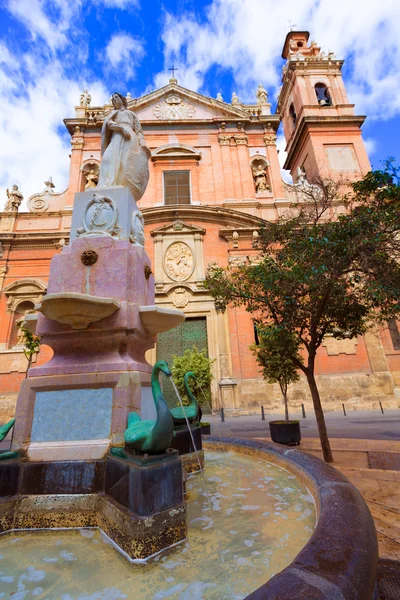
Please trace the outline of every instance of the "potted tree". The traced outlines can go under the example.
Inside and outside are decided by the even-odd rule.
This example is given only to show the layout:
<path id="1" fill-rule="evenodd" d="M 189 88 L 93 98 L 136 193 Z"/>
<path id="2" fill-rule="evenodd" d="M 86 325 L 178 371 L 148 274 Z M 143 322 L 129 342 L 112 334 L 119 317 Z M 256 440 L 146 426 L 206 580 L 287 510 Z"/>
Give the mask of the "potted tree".
<path id="1" fill-rule="evenodd" d="M 206 356 L 206 350 L 199 351 L 194 345 L 191 349 L 187 349 L 182 356 L 174 355 L 171 369 L 174 380 L 181 395 L 183 404 L 187 404 L 188 402 L 184 385 L 184 375 L 189 371 L 194 372 L 196 379 L 190 379 L 190 387 L 194 396 L 195 396 L 200 408 L 200 419 L 203 411 L 211 412 L 211 396 L 210 385 L 213 378 L 212 370 L 212 366 L 215 361 Z M 210 423 L 200 421 L 202 434 L 210 434 L 211 430 Z"/>
<path id="2" fill-rule="evenodd" d="M 269 422 L 270 433 L 272 441 L 283 444 L 299 444 L 301 440 L 300 424 L 298 420 L 290 420 L 289 416 L 287 391 L 289 383 L 295 382 L 299 380 L 299 376 L 293 361 L 288 355 L 291 355 L 300 361 L 302 360 L 296 339 L 288 330 L 281 326 L 276 326 L 272 324 L 259 330 L 259 344 L 251 346 L 258 363 L 262 368 L 263 377 L 270 383 L 278 383 L 281 390 L 284 402 L 285 418 L 283 421 L 279 420 Z"/>

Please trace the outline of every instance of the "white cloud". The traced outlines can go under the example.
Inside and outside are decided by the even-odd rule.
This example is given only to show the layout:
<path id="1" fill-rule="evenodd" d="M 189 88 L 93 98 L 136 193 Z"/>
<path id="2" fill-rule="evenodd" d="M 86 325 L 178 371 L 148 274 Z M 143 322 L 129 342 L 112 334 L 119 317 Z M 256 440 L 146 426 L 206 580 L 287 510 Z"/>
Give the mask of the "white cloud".
<path id="1" fill-rule="evenodd" d="M 131 78 L 138 63 L 143 57 L 145 53 L 144 47 L 142 42 L 126 33 L 121 32 L 113 35 L 106 48 L 106 58 L 110 66 L 114 68 L 118 67 L 124 69 L 124 78 Z"/>
<path id="2" fill-rule="evenodd" d="M 166 14 L 162 38 L 165 45 L 164 55 L 166 65 L 171 61 L 179 62 L 179 83 L 190 82 L 192 89 L 199 89 L 204 85 L 208 69 L 216 65 L 230 70 L 233 75 L 239 98 L 246 101 L 254 97 L 257 82 L 261 80 L 276 94 L 279 84 L 281 62 L 279 58 L 288 27 L 288 17 L 295 23 L 298 30 L 310 30 L 312 39 L 316 39 L 325 49 L 333 49 L 339 58 L 351 59 L 352 70 L 347 73 L 346 80 L 350 100 L 357 103 L 357 112 L 364 112 L 374 118 L 389 118 L 400 112 L 400 71 L 398 67 L 400 59 L 400 2 L 396 0 L 338 0 L 333 4 L 327 0 L 279 0 L 212 0 L 205 22 L 200 22 L 193 13 L 185 13 L 174 16 Z M 160 74 L 154 80 L 159 81 Z"/>
<path id="3" fill-rule="evenodd" d="M 2 142 L 0 146 L 0 209 L 2 209 L 6 199 L 5 189 L 14 183 L 18 184 L 26 199 L 32 194 L 42 190 L 44 180 L 51 175 L 56 186 L 56 191 L 61 191 L 67 187 L 69 170 L 69 159 L 70 147 L 68 135 L 59 135 L 63 127 L 62 119 L 74 115 L 74 107 L 78 102 L 83 83 L 70 79 L 64 73 L 62 64 L 57 61 L 46 63 L 38 61 L 35 71 L 31 55 L 20 56 L 20 61 L 14 61 L 14 68 L 7 73 L 0 68 L 0 102 L 3 109 L 0 113 L 0 138 Z M 90 88 L 94 106 L 106 102 L 108 95 L 102 83 L 91 81 Z M 29 82 L 25 65 L 30 62 Z"/>
<path id="4" fill-rule="evenodd" d="M 290 171 L 283 169 L 287 156 L 286 147 L 286 141 L 283 133 L 279 133 L 277 137 L 277 142 L 276 142 L 278 154 L 278 158 L 281 170 L 281 176 L 284 181 L 288 183 L 293 183 L 293 180 Z"/>
<path id="5" fill-rule="evenodd" d="M 12 15 L 22 23 L 28 29 L 34 41 L 38 37 L 43 39 L 46 42 L 50 49 L 54 51 L 65 46 L 69 42 L 65 32 L 70 28 L 72 18 L 81 4 L 81 0 L 8 0 L 8 9 Z M 56 9 L 58 19 L 50 19 L 46 10 L 50 6 Z"/>
<path id="6" fill-rule="evenodd" d="M 377 147 L 377 143 L 375 139 L 371 138 L 368 138 L 364 137 L 363 139 L 366 150 L 369 156 L 373 155 L 376 151 Z"/>
<path id="7" fill-rule="evenodd" d="M 128 9 L 132 7 L 134 8 L 138 8 L 140 4 L 140 0 L 100 0 L 103 5 L 108 8 L 127 9 Z"/>

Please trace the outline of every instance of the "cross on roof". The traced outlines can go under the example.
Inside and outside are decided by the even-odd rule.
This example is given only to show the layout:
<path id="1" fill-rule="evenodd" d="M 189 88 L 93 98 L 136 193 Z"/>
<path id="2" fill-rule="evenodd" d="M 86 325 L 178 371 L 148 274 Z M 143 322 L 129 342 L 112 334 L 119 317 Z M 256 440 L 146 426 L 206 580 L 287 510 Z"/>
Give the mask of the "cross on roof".
<path id="1" fill-rule="evenodd" d="M 175 68 L 173 65 L 172 67 L 167 70 L 170 70 L 172 73 L 172 78 L 175 78 L 175 71 L 179 70 L 177 69 L 179 68 Z"/>

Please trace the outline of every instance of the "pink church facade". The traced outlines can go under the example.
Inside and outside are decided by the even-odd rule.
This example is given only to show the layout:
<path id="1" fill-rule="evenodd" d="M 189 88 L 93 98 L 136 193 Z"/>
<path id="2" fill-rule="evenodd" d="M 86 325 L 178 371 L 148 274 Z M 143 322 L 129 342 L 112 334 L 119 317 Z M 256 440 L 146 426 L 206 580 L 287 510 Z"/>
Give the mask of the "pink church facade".
<path id="1" fill-rule="evenodd" d="M 362 138 L 361 127 L 365 117 L 356 115 L 354 107 L 348 100 L 341 73 L 343 62 L 332 55 L 325 56 L 315 43 L 309 43 L 307 32 L 290 32 L 286 39 L 282 56 L 286 61 L 276 113 L 272 114 L 266 91 L 260 85 L 253 104 L 242 104 L 234 93 L 231 102 L 210 98 L 183 88 L 173 79 L 164 87 L 137 99 L 128 97 L 128 108 L 138 115 L 151 153 L 149 185 L 140 203 L 145 222 L 146 246 L 155 278 L 157 305 L 184 310 L 187 317 L 183 327 L 158 341 L 157 348 L 147 355 L 151 363 L 159 355 L 168 360 L 194 344 L 214 359 L 212 393 L 213 409 L 254 410 L 261 405 L 272 411 L 282 410 L 282 404 L 278 388 L 264 383 L 249 347 L 254 341 L 254 328 L 248 314 L 242 309 L 229 309 L 225 315 L 216 314 L 214 305 L 203 284 L 208 263 L 216 262 L 223 267 L 257 255 L 257 232 L 262 222 L 275 220 L 290 207 L 294 199 L 282 180 L 276 144 L 276 135 L 281 122 L 287 145 L 286 167 L 296 183 L 299 176 L 311 177 L 318 172 L 323 176 L 359 179 L 370 170 L 370 165 Z M 103 120 L 112 105 L 93 107 L 84 96 L 73 117 L 64 120 L 71 137 L 70 183 L 64 192 L 55 192 L 51 181 L 46 182 L 46 189 L 28 198 L 27 211 L 6 210 L 0 213 L 0 240 L 2 245 L 0 263 L 0 422 L 13 413 L 20 383 L 25 376 L 26 363 L 15 322 L 27 310 L 32 310 L 46 292 L 50 260 L 69 241 L 74 194 L 95 185 L 100 162 L 100 131 Z M 356 407 L 371 407 L 380 400 L 388 406 L 398 406 L 396 391 L 400 383 L 400 338 L 396 323 L 393 327 L 352 340 L 326 339 L 318 355 L 318 376 L 325 408 L 337 408 L 343 402 Z M 304 380 L 290 390 L 293 406 L 311 403 Z M 36 359 L 39 364 L 48 360 L 52 351 L 44 346 Z"/>

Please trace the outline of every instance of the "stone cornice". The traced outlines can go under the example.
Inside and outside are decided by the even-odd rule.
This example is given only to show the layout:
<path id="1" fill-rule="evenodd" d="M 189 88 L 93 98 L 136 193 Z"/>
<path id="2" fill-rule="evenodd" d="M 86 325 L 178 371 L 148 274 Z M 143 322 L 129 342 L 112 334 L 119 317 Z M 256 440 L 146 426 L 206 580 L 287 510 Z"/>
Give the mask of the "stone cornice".
<path id="1" fill-rule="evenodd" d="M 266 115 L 254 113 L 261 105 L 252 103 L 248 105 L 242 103 L 232 104 L 217 100 L 187 89 L 173 82 L 142 97 L 128 100 L 128 109 L 136 113 L 155 103 L 162 101 L 172 94 L 176 94 L 188 101 L 202 106 L 215 114 L 208 119 L 197 119 L 195 115 L 188 119 L 159 120 L 155 118 L 150 120 L 139 118 L 144 129 L 154 126 L 167 125 L 182 125 L 186 127 L 191 124 L 201 126 L 215 122 L 224 122 L 260 123 L 265 124 L 269 122 L 276 125 L 276 130 L 279 125 L 280 119 L 278 115 Z M 76 107 L 76 117 L 64 119 L 64 123 L 72 136 L 78 126 L 81 134 L 85 129 L 96 130 L 101 128 L 104 118 L 113 108 L 111 104 L 100 106 Z M 76 143 L 82 144 L 79 139 Z"/>
<path id="2" fill-rule="evenodd" d="M 224 208 L 220 206 L 212 206 L 174 205 L 172 206 L 167 206 L 148 208 L 143 208 L 142 211 L 146 225 L 167 222 L 174 222 L 178 220 L 185 222 L 205 222 L 216 223 L 225 227 L 241 228 L 246 227 L 258 228 L 263 223 L 267 222 L 260 218 L 233 210 Z"/>
<path id="3" fill-rule="evenodd" d="M 339 116 L 307 116 L 302 118 L 293 138 L 290 142 L 287 151 L 287 157 L 283 168 L 290 170 L 292 161 L 296 151 L 299 147 L 301 139 L 307 132 L 308 128 L 311 126 L 323 128 L 332 128 L 332 126 L 347 126 L 352 125 L 360 128 L 364 122 L 366 117 L 364 116 L 349 115 Z M 330 141 L 328 137 L 326 141 Z"/>

